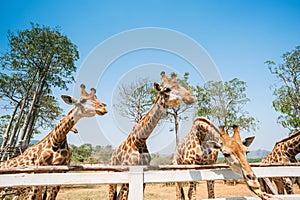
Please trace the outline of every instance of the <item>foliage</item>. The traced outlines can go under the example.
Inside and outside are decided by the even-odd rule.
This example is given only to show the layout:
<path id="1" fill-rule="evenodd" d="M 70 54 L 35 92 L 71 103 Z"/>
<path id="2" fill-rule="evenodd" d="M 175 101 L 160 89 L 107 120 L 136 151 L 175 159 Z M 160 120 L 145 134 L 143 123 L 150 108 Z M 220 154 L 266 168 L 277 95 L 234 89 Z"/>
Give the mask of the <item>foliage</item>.
<path id="1" fill-rule="evenodd" d="M 249 158 L 247 159 L 249 163 L 254 163 L 261 162 L 262 158 Z"/>
<path id="2" fill-rule="evenodd" d="M 111 157 L 113 150 L 114 150 L 111 145 L 103 146 L 98 146 L 94 147 L 90 144 L 84 144 L 78 147 L 74 145 L 71 145 L 72 153 L 72 163 L 103 163 L 107 164 L 109 161 Z"/>
<path id="3" fill-rule="evenodd" d="M 111 145 L 102 146 L 96 145 L 98 146 L 93 146 L 90 144 L 84 144 L 78 147 L 74 145 L 71 145 L 72 155 L 72 164 L 85 163 L 96 163 L 109 164 L 109 160 L 111 159 L 112 153 L 114 150 Z M 151 165 L 168 165 L 172 164 L 172 156 L 169 155 L 163 156 L 157 153 L 155 154 L 151 154 Z"/>
<path id="4" fill-rule="evenodd" d="M 111 145 L 108 145 L 104 146 L 99 146 L 93 147 L 93 152 L 92 156 L 94 161 L 98 163 L 103 163 L 108 164 L 111 158 L 112 154 L 112 153 L 114 150 Z"/>
<path id="5" fill-rule="evenodd" d="M 16 133 L 19 132 L 19 145 L 22 141 L 26 147 L 33 133 L 37 133 L 39 127 L 48 128 L 53 127 L 56 118 L 60 115 L 62 111 L 58 104 L 57 100 L 52 96 L 52 90 L 55 88 L 66 90 L 68 85 L 74 81 L 73 72 L 77 71 L 74 63 L 79 57 L 77 48 L 65 35 L 61 34 L 59 28 L 51 28 L 32 23 L 31 28 L 15 33 L 9 31 L 8 35 L 9 47 L 8 51 L 4 53 L 0 56 L 0 63 L 3 69 L 0 74 L 0 95 L 1 101 L 7 103 L 0 109 L 5 109 L 12 112 L 10 120 L 5 124 L 1 124 L 1 126 L 7 126 L 6 131 L 4 134 L 5 142 L 2 143 L 2 148 L 7 145 L 11 146 L 15 143 Z"/>
<path id="6" fill-rule="evenodd" d="M 273 93 L 276 98 L 273 102 L 273 106 L 275 110 L 282 114 L 278 117 L 278 122 L 285 128 L 289 129 L 291 134 L 295 131 L 300 129 L 300 46 L 298 46 L 290 52 L 285 52 L 282 56 L 283 63 L 276 65 L 275 61 L 268 61 L 264 62 L 268 65 L 270 71 L 280 82 L 275 85 L 274 93 Z"/>
<path id="7" fill-rule="evenodd" d="M 202 116 L 206 117 L 210 119 L 219 125 L 223 125 L 226 127 L 230 127 L 234 125 L 239 125 L 241 129 L 248 131 L 252 130 L 256 130 L 257 126 L 257 120 L 249 115 L 249 113 L 243 109 L 245 104 L 250 101 L 246 94 L 246 83 L 236 78 L 235 78 L 227 82 L 218 81 L 216 82 L 212 81 L 208 82 L 202 87 L 198 85 L 194 89 L 196 98 L 198 102 L 196 114 L 198 116 Z"/>
<path id="8" fill-rule="evenodd" d="M 17 35 L 10 31 L 9 34 L 9 40 L 10 50 L 2 57 L 3 61 L 2 65 L 4 69 L 11 71 L 12 70 L 17 71 L 18 74 L 26 80 L 30 79 L 33 80 L 39 76 L 46 76 L 47 86 L 52 85 L 53 87 L 57 87 L 61 89 L 68 89 L 67 84 L 74 81 L 72 73 L 77 69 L 73 62 L 79 58 L 77 47 L 65 36 L 61 34 L 59 28 L 41 27 L 40 25 L 31 23 L 31 30 L 18 31 Z"/>
<path id="9" fill-rule="evenodd" d="M 261 162 L 262 158 L 247 158 L 248 162 L 250 163 L 254 163 Z M 217 162 L 217 164 L 221 163 L 225 163 L 225 161 L 224 157 L 218 157 L 216 164 Z"/>
<path id="10" fill-rule="evenodd" d="M 8 123 L 10 116 L 8 115 L 2 115 L 0 118 L 0 133 L 4 133 L 6 129 L 6 124 Z"/>
<path id="11" fill-rule="evenodd" d="M 151 154 L 151 165 L 171 165 L 172 163 L 172 156 L 162 156 L 157 153 L 155 154 Z"/>
<path id="12" fill-rule="evenodd" d="M 90 144 L 83 144 L 82 146 L 76 147 L 75 145 L 71 145 L 72 153 L 72 161 L 76 162 L 74 163 L 81 162 L 87 162 L 92 161 L 91 157 L 92 153 L 92 145 Z"/>

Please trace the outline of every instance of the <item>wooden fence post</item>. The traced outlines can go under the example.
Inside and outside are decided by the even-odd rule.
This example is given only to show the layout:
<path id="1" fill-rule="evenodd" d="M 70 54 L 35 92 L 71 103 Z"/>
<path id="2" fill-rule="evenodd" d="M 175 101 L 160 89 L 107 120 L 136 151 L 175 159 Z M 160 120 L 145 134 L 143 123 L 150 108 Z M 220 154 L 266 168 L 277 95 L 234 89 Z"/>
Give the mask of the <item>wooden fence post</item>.
<path id="1" fill-rule="evenodd" d="M 144 196 L 144 171 L 142 166 L 131 166 L 129 170 L 130 175 L 129 182 L 129 200 L 143 200 Z"/>

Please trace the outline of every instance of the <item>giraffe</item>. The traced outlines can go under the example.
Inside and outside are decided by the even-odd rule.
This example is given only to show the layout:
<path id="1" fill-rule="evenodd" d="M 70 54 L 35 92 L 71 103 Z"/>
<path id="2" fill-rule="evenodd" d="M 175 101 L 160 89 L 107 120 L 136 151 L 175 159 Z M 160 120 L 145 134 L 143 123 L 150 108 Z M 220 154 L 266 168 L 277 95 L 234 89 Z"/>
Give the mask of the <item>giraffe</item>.
<path id="1" fill-rule="evenodd" d="M 212 164 L 216 163 L 218 156 L 218 149 L 211 148 L 210 141 L 220 141 L 220 136 L 218 132 L 218 129 L 214 130 L 215 126 L 211 126 L 210 131 L 204 131 L 200 128 L 207 123 L 211 124 L 209 120 L 205 118 L 201 117 L 194 118 L 193 124 L 188 135 L 186 135 L 182 141 L 177 145 L 176 150 L 174 155 L 173 164 L 178 165 L 182 164 L 186 165 L 191 164 L 205 165 Z M 214 181 L 207 181 L 208 194 L 208 198 L 214 198 Z M 176 185 L 176 193 L 177 199 L 181 199 L 185 197 L 184 196 L 182 189 L 182 183 L 177 182 Z M 188 195 L 191 200 L 192 193 L 196 191 L 196 183 L 191 181 L 190 185 Z"/>
<path id="2" fill-rule="evenodd" d="M 259 187 L 259 183 L 246 158 L 246 154 L 248 150 L 248 146 L 252 143 L 254 136 L 249 137 L 241 140 L 238 126 L 233 126 L 234 132 L 232 138 L 227 134 L 224 127 L 218 128 L 210 121 L 203 117 L 197 117 L 194 121 L 189 134 L 177 145 L 174 157 L 173 164 L 177 165 L 184 164 L 197 164 L 202 165 L 215 163 L 217 159 L 219 150 L 223 153 L 225 160 L 229 166 L 234 172 L 243 176 L 249 188 L 257 194 Z M 176 199 L 181 200 L 185 199 L 183 190 L 182 183 L 176 183 Z M 196 183 L 191 181 L 188 193 L 188 199 L 196 199 Z M 208 194 L 208 198 L 214 198 L 214 181 L 207 181 Z"/>
<path id="3" fill-rule="evenodd" d="M 149 165 L 151 160 L 149 152 L 146 143 L 147 139 L 150 135 L 162 116 L 166 111 L 167 107 L 176 107 L 184 103 L 185 104 L 190 105 L 195 102 L 195 100 L 191 93 L 178 83 L 174 74 L 171 80 L 168 79 L 164 72 L 161 73 L 162 82 L 162 86 L 155 82 L 154 87 L 158 92 L 158 94 L 155 102 L 149 110 L 144 116 L 133 128 L 131 132 L 125 141 L 113 152 L 112 157 L 110 163 L 112 165 Z M 109 186 L 109 199 L 119 199 L 126 200 L 128 197 L 128 184 L 122 184 L 121 188 L 117 196 L 117 185 L 115 184 Z"/>
<path id="4" fill-rule="evenodd" d="M 275 143 L 273 150 L 267 155 L 263 158 L 261 162 L 266 164 L 277 163 L 294 163 L 298 162 L 296 158 L 296 155 L 300 153 L 300 131 L 298 131 L 293 134 Z M 273 178 L 272 179 L 276 186 L 279 194 L 284 194 L 284 190 L 285 190 L 287 194 L 293 194 L 293 180 L 290 178 L 285 177 L 279 178 Z M 261 181 L 262 190 L 269 192 L 270 192 L 269 188 L 267 188 L 262 179 L 259 179 L 260 183 Z M 296 177 L 295 180 L 298 184 L 299 186 L 298 180 L 299 182 L 299 177 Z"/>
<path id="5" fill-rule="evenodd" d="M 40 141 L 34 145 L 28 148 L 20 155 L 9 160 L 0 163 L 0 168 L 22 167 L 29 166 L 63 165 L 69 164 L 71 159 L 71 152 L 68 146 L 67 141 L 67 134 L 81 118 L 86 117 L 90 118 L 96 115 L 102 116 L 107 113 L 106 105 L 98 100 L 96 96 L 96 91 L 93 87 L 88 95 L 85 89 L 85 87 L 82 83 L 81 87 L 81 95 L 79 99 L 66 95 L 61 96 L 65 103 L 75 106 L 68 113 L 48 135 Z M 34 187 L 31 187 L 27 193 L 26 189 L 22 189 L 22 191 L 25 191 L 25 199 L 31 200 L 35 199 L 39 200 L 42 199 L 42 192 L 43 186 L 38 186 Z M 50 194 L 46 199 L 55 199 L 58 192 L 61 186 L 51 186 L 50 189 Z"/>

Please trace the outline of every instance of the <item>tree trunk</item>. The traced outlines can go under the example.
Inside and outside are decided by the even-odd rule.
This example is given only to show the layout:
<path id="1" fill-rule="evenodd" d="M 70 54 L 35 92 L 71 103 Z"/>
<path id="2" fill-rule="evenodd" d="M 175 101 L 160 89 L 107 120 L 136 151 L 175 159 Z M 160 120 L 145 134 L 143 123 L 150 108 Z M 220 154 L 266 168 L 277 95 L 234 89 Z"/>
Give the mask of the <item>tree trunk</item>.
<path id="1" fill-rule="evenodd" d="M 28 86 L 21 101 L 21 107 L 19 112 L 18 117 L 15 124 L 14 129 L 13 128 L 11 135 L 10 133 L 10 138 L 8 144 L 6 145 L 10 146 L 14 146 L 12 145 L 16 142 L 15 139 L 16 133 L 18 132 L 20 124 L 21 124 L 22 119 L 25 107 L 28 100 L 28 98 L 30 90 L 31 89 L 33 84 L 38 71 L 37 69 L 32 77 L 32 81 Z"/>
<path id="2" fill-rule="evenodd" d="M 176 147 L 179 143 L 179 137 L 178 132 L 179 126 L 178 119 L 176 116 L 175 121 L 175 128 L 176 142 Z"/>
<path id="3" fill-rule="evenodd" d="M 23 139 L 25 141 L 23 145 L 24 145 L 25 148 L 27 148 L 30 142 L 31 136 L 32 136 L 33 128 L 35 124 L 37 118 L 38 108 L 40 103 L 40 99 L 42 95 L 44 86 L 46 81 L 46 79 L 45 78 L 42 84 L 38 95 L 37 96 L 36 106 L 35 106 L 33 110 L 32 117 L 31 116 L 30 121 L 27 129 Z"/>
<path id="4" fill-rule="evenodd" d="M 3 140 L 1 145 L 1 149 L 2 151 L 5 147 L 9 137 L 9 134 L 13 121 L 17 111 L 20 105 L 20 102 L 18 102 L 15 106 L 15 107 L 11 116 L 8 124 L 6 128 L 6 130 L 3 136 Z"/>
<path id="5" fill-rule="evenodd" d="M 15 137 L 17 132 L 18 132 L 20 124 L 21 124 L 22 119 L 26 103 L 28 96 L 26 92 L 24 98 L 23 96 L 21 107 L 19 112 L 18 117 L 15 124 L 11 134 L 10 135 L 9 142 L 8 140 L 7 146 L 13 146 L 13 145 L 15 142 Z"/>
<path id="6" fill-rule="evenodd" d="M 25 141 L 23 145 L 25 145 L 22 147 L 27 148 L 29 145 L 32 134 L 34 125 L 35 125 L 35 122 L 37 118 L 36 115 L 37 111 L 36 113 L 36 108 L 34 111 L 33 117 L 31 119 L 25 135 L 24 137 L 24 141 Z"/>
<path id="7" fill-rule="evenodd" d="M 179 129 L 179 121 L 178 116 L 179 118 L 178 110 L 177 110 L 174 108 L 172 108 L 174 113 L 173 114 L 174 120 L 175 132 L 176 146 L 178 146 L 179 142 L 179 137 L 178 133 Z"/>
<path id="8" fill-rule="evenodd" d="M 32 102 L 29 110 L 24 123 L 20 134 L 18 140 L 17 146 L 25 148 L 26 147 L 27 147 L 30 141 L 31 136 L 32 128 L 34 125 L 35 120 L 36 116 L 36 108 L 40 100 L 41 94 L 42 94 L 44 85 L 45 85 L 48 73 L 48 71 L 51 65 L 51 62 L 52 58 L 50 58 L 48 65 L 46 65 L 45 69 L 41 72 L 40 73 L 37 83 Z M 30 125 L 30 122 L 34 123 Z"/>
<path id="9" fill-rule="evenodd" d="M 25 119 L 25 121 L 21 130 L 21 133 L 19 134 L 18 141 L 16 146 L 23 147 L 25 145 L 24 142 L 26 132 L 32 117 L 33 117 L 33 113 L 36 105 L 38 94 L 40 90 L 40 88 L 42 84 L 42 77 L 43 79 L 42 73 L 39 77 L 34 94 L 30 107 L 28 111 L 28 113 Z"/>

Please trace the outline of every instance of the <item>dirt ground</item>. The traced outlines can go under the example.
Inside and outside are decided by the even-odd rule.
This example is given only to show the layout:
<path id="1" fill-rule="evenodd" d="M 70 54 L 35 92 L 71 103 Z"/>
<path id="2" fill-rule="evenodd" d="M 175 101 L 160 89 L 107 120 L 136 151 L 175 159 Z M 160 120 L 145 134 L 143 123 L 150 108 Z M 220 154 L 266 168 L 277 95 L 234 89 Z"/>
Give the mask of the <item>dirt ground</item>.
<path id="1" fill-rule="evenodd" d="M 64 186 L 58 195 L 57 200 L 97 200 L 108 199 L 108 185 L 90 185 L 88 186 Z M 253 196 L 251 192 L 243 182 L 238 182 L 235 186 L 231 183 L 224 184 L 223 181 L 217 181 L 215 185 L 215 192 L 216 198 L 232 197 Z M 144 195 L 144 200 L 171 200 L 175 199 L 175 185 L 173 184 L 165 185 L 167 184 L 147 184 Z M 206 182 L 199 182 L 197 188 L 197 200 L 199 200 L 207 198 L 207 193 Z M 295 193 L 300 194 L 300 190 L 298 186 L 294 185 L 294 189 Z M 184 190 L 185 188 L 185 194 L 187 197 L 187 191 L 188 185 L 185 185 Z"/>

